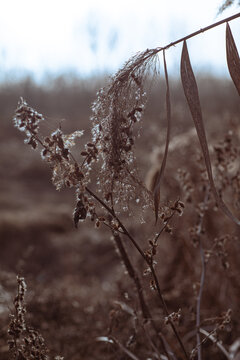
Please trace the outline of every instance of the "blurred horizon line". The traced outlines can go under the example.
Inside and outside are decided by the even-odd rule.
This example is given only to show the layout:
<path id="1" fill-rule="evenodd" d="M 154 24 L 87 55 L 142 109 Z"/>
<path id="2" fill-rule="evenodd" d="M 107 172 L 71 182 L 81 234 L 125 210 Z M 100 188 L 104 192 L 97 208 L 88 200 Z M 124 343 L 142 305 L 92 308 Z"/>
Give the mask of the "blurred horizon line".
<path id="1" fill-rule="evenodd" d="M 75 69 L 71 68 L 67 68 L 62 71 L 50 72 L 52 71 L 46 71 L 41 74 L 41 76 L 37 76 L 33 71 L 13 69 L 3 73 L 0 72 L 0 86 L 6 84 L 16 84 L 23 83 L 27 81 L 31 81 L 32 83 L 40 86 L 49 85 L 51 81 L 62 80 L 67 83 L 75 81 L 98 82 L 102 80 L 110 79 L 114 76 L 116 72 L 111 73 L 110 71 L 102 71 L 98 70 L 83 74 Z M 210 78 L 225 80 L 230 80 L 230 75 L 226 72 L 212 71 L 211 67 L 204 67 L 202 68 L 197 68 L 194 72 L 197 77 Z M 174 80 L 180 80 L 180 67 L 178 71 L 170 71 L 169 77 Z M 163 71 L 160 71 L 160 77 L 164 78 L 164 74 Z"/>

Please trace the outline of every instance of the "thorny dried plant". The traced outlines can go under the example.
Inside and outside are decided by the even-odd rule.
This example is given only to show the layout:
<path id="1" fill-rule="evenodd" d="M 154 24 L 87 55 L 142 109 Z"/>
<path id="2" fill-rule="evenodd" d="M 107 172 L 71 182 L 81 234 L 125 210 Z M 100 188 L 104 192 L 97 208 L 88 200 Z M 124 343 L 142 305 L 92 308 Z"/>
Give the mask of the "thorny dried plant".
<path id="1" fill-rule="evenodd" d="M 36 142 L 43 147 L 42 156 L 51 166 L 53 173 L 52 181 L 58 190 L 60 184 L 65 184 L 65 186 L 76 187 L 77 199 L 77 204 L 74 213 L 74 222 L 76 226 L 80 220 L 84 220 L 89 216 L 95 222 L 97 227 L 102 223 L 111 228 L 113 234 L 117 233 L 126 235 L 136 248 L 146 263 L 150 268 L 153 278 L 151 281 L 151 287 L 155 289 L 158 293 L 161 304 L 164 308 L 167 317 L 169 314 L 166 305 L 162 296 L 158 280 L 154 268 L 153 259 L 149 252 L 144 252 L 123 224 L 116 213 L 114 206 L 115 202 L 115 197 L 111 194 L 111 205 L 106 204 L 109 199 L 101 200 L 98 195 L 92 192 L 87 186 L 90 181 L 90 172 L 92 163 L 95 161 L 99 152 L 93 143 L 88 143 L 86 147 L 89 149 L 87 154 L 84 153 L 85 158 L 80 168 L 70 151 L 69 140 L 72 136 L 64 137 L 60 129 L 51 134 L 50 136 L 42 139 L 34 126 L 34 131 L 31 130 L 35 123 L 36 111 L 30 108 L 24 100 L 21 98 L 14 119 L 15 124 L 25 130 L 27 136 L 31 133 L 32 140 L 29 144 L 36 150 Z M 167 224 L 176 213 L 182 214 L 183 203 L 175 200 L 174 204 L 165 207 L 165 211 L 161 216 L 163 220 L 163 227 L 160 231 L 154 238 L 155 246 L 157 246 L 157 241 L 163 230 L 168 230 Z M 186 354 L 184 347 L 173 322 L 169 321 L 177 338 L 183 350 Z M 69 169 L 73 168 L 73 172 L 66 173 L 65 168 Z M 143 311 L 143 315 L 149 317 L 149 311 Z M 28 113 L 35 114 L 35 117 L 31 116 L 26 119 Z M 97 203 L 101 205 L 101 209 L 97 209 Z M 104 218 L 102 214 L 103 209 L 106 213 Z M 118 248 L 120 247 L 121 239 L 117 244 Z M 91 201 L 90 195 L 96 203 Z M 161 338 L 162 345 L 164 349 L 164 343 Z M 58 177 L 54 176 L 57 171 Z M 97 215 L 100 210 L 101 216 Z M 58 180 L 60 175 L 62 180 Z M 137 277 L 133 277 L 135 282 Z M 72 175 L 70 179 L 69 173 Z"/>
<path id="2" fill-rule="evenodd" d="M 41 136 L 39 126 L 44 117 L 29 106 L 24 99 L 20 99 L 14 119 L 15 125 L 27 135 L 26 142 L 35 150 L 39 144 L 42 148 L 41 156 L 50 166 L 53 172 L 52 181 L 58 190 L 64 187 L 75 187 L 77 200 L 73 216 L 76 228 L 79 222 L 90 218 L 98 227 L 102 224 L 110 229 L 114 242 L 126 269 L 136 288 L 141 311 L 141 323 L 149 322 L 154 335 L 145 334 L 153 349 L 157 349 L 157 357 L 170 359 L 178 357 L 188 359 L 198 353 L 198 360 L 202 360 L 201 349 L 202 345 L 200 323 L 201 300 L 203 291 L 206 253 L 216 252 L 227 269 L 227 253 L 224 247 L 224 241 L 216 240 L 212 248 L 204 250 L 201 238 L 203 232 L 203 219 L 205 212 L 209 210 L 210 204 L 220 209 L 234 222 L 239 225 L 240 221 L 233 215 L 222 199 L 223 191 L 234 182 L 234 196 L 239 197 L 239 167 L 235 164 L 239 152 L 233 147 L 229 137 L 220 145 L 215 147 L 217 158 L 217 164 L 212 165 L 203 119 L 197 84 L 190 61 L 186 40 L 202 32 L 240 16 L 237 15 L 219 22 L 168 45 L 164 48 L 149 49 L 133 57 L 112 77 L 108 86 L 98 92 L 97 98 L 92 107 L 92 139 L 81 152 L 82 160 L 76 160 L 71 151 L 77 138 L 82 136 L 82 130 L 69 135 L 64 135 L 61 127 L 46 137 Z M 190 355 L 179 332 L 178 323 L 185 317 L 181 310 L 170 312 L 164 299 L 156 269 L 158 265 L 156 258 L 159 238 L 163 232 L 172 233 L 171 223 L 176 215 L 181 216 L 185 207 L 184 203 L 179 199 L 160 204 L 160 192 L 170 142 L 171 114 L 170 88 L 168 78 L 165 50 L 182 41 L 181 76 L 184 91 L 197 133 L 202 152 L 201 159 L 203 163 L 199 180 L 201 188 L 200 193 L 206 199 L 194 208 L 198 221 L 191 231 L 194 242 L 200 249 L 202 265 L 202 274 L 197 296 L 196 324 L 197 336 L 197 345 Z M 140 128 L 139 123 L 144 112 L 147 98 L 145 89 L 149 73 L 157 74 L 156 66 L 158 55 L 162 50 L 166 85 L 167 133 L 162 163 L 156 174 L 149 191 L 138 173 L 137 159 L 134 153 L 134 147 Z M 135 268 L 122 241 L 122 237 L 129 240 L 146 265 L 143 275 L 150 275 L 150 288 L 156 293 L 165 321 L 178 343 L 178 350 L 173 342 L 168 339 L 153 317 L 143 289 L 141 277 Z M 143 248 L 121 219 L 121 213 L 127 209 L 129 217 L 136 218 L 135 213 L 140 206 L 141 211 L 147 208 L 153 209 L 155 223 L 159 228 L 152 226 L 148 239 L 148 248 Z M 230 28 L 227 22 L 226 35 L 227 59 L 230 74 L 238 92 L 240 88 L 240 60 Z M 185 201 L 191 203 L 194 190 L 189 174 L 181 170 L 179 175 L 185 194 Z M 114 343 L 132 358 L 138 358 L 116 339 L 105 338 L 108 343 Z M 215 185 L 214 176 L 216 171 L 222 174 L 218 179 L 222 186 Z M 229 175 L 229 166 L 234 167 L 233 176 Z"/>
<path id="3" fill-rule="evenodd" d="M 11 356 L 11 359 L 22 360 L 49 360 L 48 351 L 44 339 L 40 333 L 36 330 L 28 326 L 25 318 L 26 314 L 26 310 L 25 299 L 27 288 L 24 278 L 17 276 L 17 281 L 18 285 L 17 294 L 14 300 L 14 305 L 15 313 L 10 315 L 11 320 L 9 325 L 8 334 L 10 338 L 8 342 L 10 352 Z M 53 359 L 56 360 L 64 359 L 58 356 Z"/>

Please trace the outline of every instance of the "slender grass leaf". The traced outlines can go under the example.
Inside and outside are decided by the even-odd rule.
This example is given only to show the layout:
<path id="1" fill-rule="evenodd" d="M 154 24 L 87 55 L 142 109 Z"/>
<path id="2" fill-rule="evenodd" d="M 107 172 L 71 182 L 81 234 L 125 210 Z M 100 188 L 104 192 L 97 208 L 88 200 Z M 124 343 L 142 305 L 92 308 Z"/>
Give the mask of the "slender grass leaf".
<path id="1" fill-rule="evenodd" d="M 226 49 L 227 61 L 229 72 L 237 90 L 239 95 L 240 95 L 240 60 L 237 48 L 229 25 L 227 22 L 226 27 Z"/>
<path id="2" fill-rule="evenodd" d="M 181 78 L 184 91 L 188 104 L 195 126 L 202 150 L 204 158 L 209 180 L 210 185 L 216 201 L 218 205 L 227 216 L 233 221 L 240 226 L 240 222 L 231 212 L 219 196 L 214 183 L 210 158 L 208 147 L 202 115 L 201 107 L 199 98 L 198 89 L 195 77 L 192 68 L 189 57 L 186 41 L 184 41 L 183 45 L 181 61 Z"/>
<path id="3" fill-rule="evenodd" d="M 171 126 L 171 109 L 170 94 L 168 76 L 166 60 L 165 54 L 165 50 L 163 51 L 164 67 L 165 74 L 166 88 L 166 101 L 167 123 L 167 132 L 166 136 L 165 149 L 163 158 L 160 170 L 157 174 L 153 190 L 154 198 L 155 217 L 157 223 L 158 217 L 158 213 L 160 198 L 160 188 L 161 182 L 164 172 L 166 165 L 167 158 L 169 145 Z"/>

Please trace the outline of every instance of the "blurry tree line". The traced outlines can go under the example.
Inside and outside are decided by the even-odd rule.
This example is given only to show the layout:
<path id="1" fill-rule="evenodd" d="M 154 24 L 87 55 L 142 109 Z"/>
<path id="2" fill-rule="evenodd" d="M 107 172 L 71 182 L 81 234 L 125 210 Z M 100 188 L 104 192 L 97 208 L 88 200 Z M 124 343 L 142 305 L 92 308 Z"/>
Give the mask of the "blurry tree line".
<path id="1" fill-rule="evenodd" d="M 84 79 L 73 75 L 63 74 L 57 77 L 50 77 L 42 83 L 38 83 L 28 76 L 16 82 L 12 81 L 6 81 L 0 84 L 0 138 L 4 138 L 7 134 L 19 138 L 17 131 L 13 128 L 11 119 L 17 106 L 19 98 L 23 97 L 30 105 L 49 119 L 49 123 L 55 128 L 61 124 L 66 132 L 78 129 L 84 129 L 89 136 L 91 126 L 89 120 L 91 113 L 91 105 L 95 98 L 97 90 L 105 85 L 109 77 L 93 77 Z M 211 117 L 211 122 L 220 117 L 222 118 L 226 115 L 230 117 L 239 113 L 239 100 L 232 83 L 230 79 L 224 78 L 217 78 L 207 74 L 199 74 L 198 81 L 201 102 L 205 116 L 206 126 L 208 126 L 208 121 Z M 160 76 L 149 80 L 147 88 L 151 90 L 147 105 L 143 127 L 149 128 L 149 124 L 159 123 L 162 119 L 164 126 L 165 112 L 165 86 L 164 79 Z M 177 125 L 173 131 L 184 131 L 187 127 L 192 126 L 189 112 L 186 106 L 181 83 L 179 79 L 173 78 L 170 81 L 170 88 L 173 106 L 172 112 L 172 116 L 177 118 Z M 219 129 L 219 122 L 216 124 Z"/>

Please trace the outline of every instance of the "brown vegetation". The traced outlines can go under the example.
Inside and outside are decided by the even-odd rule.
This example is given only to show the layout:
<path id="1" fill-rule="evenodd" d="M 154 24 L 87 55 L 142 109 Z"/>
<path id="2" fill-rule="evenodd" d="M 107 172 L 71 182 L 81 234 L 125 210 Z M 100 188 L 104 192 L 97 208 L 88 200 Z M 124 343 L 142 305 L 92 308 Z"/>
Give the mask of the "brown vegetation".
<path id="1" fill-rule="evenodd" d="M 1 281 L 0 314 L 2 323 L 0 349 L 2 359 L 9 359 L 9 348 L 12 359 L 101 359 L 226 359 L 236 359 L 239 347 L 239 243 L 240 170 L 239 165 L 239 98 L 231 80 L 197 77 L 199 96 L 186 47 L 184 42 L 181 71 L 183 87 L 196 129 L 193 125 L 180 82 L 168 77 L 165 61 L 165 83 L 155 71 L 156 51 L 148 50 L 132 58 L 98 94 L 97 100 L 93 103 L 91 119 L 92 133 L 88 129 L 88 108 L 95 90 L 73 78 L 71 84 L 59 78 L 51 89 L 37 86 L 29 80 L 17 85 L 4 84 L 2 94 L 9 94 L 9 101 L 2 101 L 4 134 L 1 138 L 2 161 L 1 176 Z M 52 181 L 58 190 L 65 188 L 60 195 L 48 186 L 48 171 L 42 163 L 21 144 L 6 120 L 9 116 L 10 104 L 15 97 L 18 86 L 23 97 L 26 88 L 35 98 L 20 99 L 14 118 L 15 125 L 25 133 L 26 141 L 34 150 L 40 148 L 42 158 L 52 169 Z M 228 65 L 237 90 L 239 86 L 235 65 L 239 63 L 233 41 L 228 27 Z M 68 124 L 59 120 L 63 116 L 73 120 Z M 153 82 L 149 78 L 149 69 L 153 66 Z M 60 116 L 59 109 L 64 102 L 64 113 Z M 16 273 L 18 284 L 16 297 L 11 301 L 16 291 Z M 44 115 L 33 109 L 32 104 L 36 106 Z M 145 93 L 146 87 L 151 89 L 151 95 Z M 166 93 L 167 117 L 164 111 Z M 71 207 L 76 200 L 73 216 Z"/>

